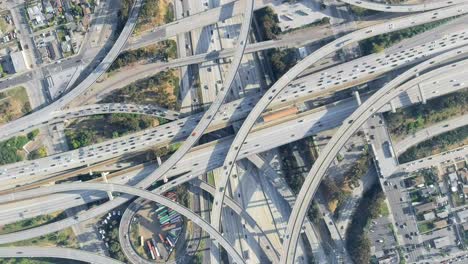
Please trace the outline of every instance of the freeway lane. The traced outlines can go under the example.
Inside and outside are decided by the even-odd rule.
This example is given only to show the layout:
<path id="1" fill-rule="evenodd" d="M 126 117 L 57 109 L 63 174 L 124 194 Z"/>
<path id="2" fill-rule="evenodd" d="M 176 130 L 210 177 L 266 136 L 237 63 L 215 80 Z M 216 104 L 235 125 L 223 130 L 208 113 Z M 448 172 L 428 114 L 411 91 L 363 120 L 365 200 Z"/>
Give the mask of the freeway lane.
<path id="1" fill-rule="evenodd" d="M 98 66 L 77 86 L 69 92 L 54 102 L 43 108 L 37 111 L 8 123 L 4 125 L 0 126 L 0 139 L 4 138 L 12 134 L 22 132 L 20 131 L 28 128 L 28 127 L 45 122 L 50 118 L 49 115 L 53 112 L 63 108 L 76 97 L 82 93 L 92 85 L 101 75 L 105 73 L 112 63 L 117 57 L 135 27 L 142 2 L 142 0 L 136 0 L 132 7 L 129 17 L 117 40 L 109 52 Z"/>
<path id="2" fill-rule="evenodd" d="M 190 14 L 189 16 L 161 26 L 153 29 L 151 32 L 145 32 L 141 35 L 133 38 L 126 44 L 125 49 L 137 49 L 166 39 L 170 37 L 174 37 L 179 34 L 191 31 L 195 29 L 214 24 L 232 17 L 245 14 L 243 6 L 249 0 L 244 0 L 240 1 L 236 0 L 217 7 L 208 9 L 208 10 L 194 14 Z M 264 7 L 269 2 L 273 2 L 270 0 L 254 0 L 254 10 Z"/>
<path id="3" fill-rule="evenodd" d="M 217 114 L 230 91 L 244 54 L 250 30 L 250 27 L 253 15 L 254 4 L 254 0 L 249 0 L 244 3 L 245 7 L 243 20 L 236 46 L 236 52 L 230 66 L 223 85 L 219 90 L 214 100 L 207 111 L 205 112 L 196 126 L 188 137 L 178 149 L 175 153 L 172 154 L 168 160 L 167 160 L 150 175 L 139 183 L 138 186 L 145 186 L 145 188 L 149 187 L 155 181 L 159 180 L 181 160 L 198 141 L 205 132 Z"/>
<path id="4" fill-rule="evenodd" d="M 271 104 L 273 105 L 286 105 L 292 102 L 308 98 L 316 97 L 323 93 L 327 93 L 353 86 L 374 79 L 387 72 L 393 70 L 421 61 L 425 58 L 453 48 L 468 44 L 468 40 L 467 29 L 456 29 L 449 34 L 441 36 L 435 39 L 427 39 L 426 43 L 403 50 L 398 49 L 391 53 L 379 53 L 370 55 L 306 76 L 297 79 L 291 82 L 290 86 L 278 95 Z M 118 84 L 111 82 L 106 86 L 112 86 L 112 89 L 121 87 L 127 83 L 123 81 Z M 154 74 L 152 67 L 148 67 L 148 75 Z M 217 114 L 214 121 L 219 118 Z M 143 77 L 138 75 L 137 79 Z M 126 79 L 133 79 L 132 76 Z"/>
<path id="5" fill-rule="evenodd" d="M 413 134 L 406 137 L 400 141 L 393 143 L 393 147 L 396 155 L 398 156 L 413 146 L 418 144 L 431 138 L 441 134 L 455 129 L 463 126 L 468 125 L 468 115 L 462 115 L 462 116 L 451 118 L 442 122 L 436 123 Z"/>
<path id="6" fill-rule="evenodd" d="M 140 114 L 151 115 L 164 118 L 170 120 L 176 120 L 180 114 L 179 112 L 167 109 L 153 105 L 139 105 L 120 103 L 107 103 L 101 104 L 86 105 L 61 111 L 53 112 L 48 123 L 50 125 L 56 123 L 62 122 L 65 120 L 82 117 L 93 115 L 107 114 L 114 113 L 121 113 Z"/>
<path id="7" fill-rule="evenodd" d="M 436 0 L 432 2 L 428 3 L 421 4 L 403 5 L 394 5 L 382 3 L 367 1 L 369 0 L 340 0 L 343 2 L 353 5 L 361 7 L 367 9 L 385 12 L 396 12 L 400 13 L 409 12 L 422 12 L 442 8 L 449 6 L 458 4 L 467 3 L 467 0 Z"/>
<path id="8" fill-rule="evenodd" d="M 347 87 L 358 84 L 363 81 L 371 79 L 391 69 L 396 69 L 409 64 L 415 63 L 423 58 L 422 54 L 428 56 L 446 50 L 455 45 L 464 45 L 461 43 L 468 41 L 463 35 L 466 35 L 466 29 L 456 30 L 461 35 L 458 35 L 454 32 L 446 36 L 436 39 L 429 45 L 419 45 L 413 48 L 405 49 L 405 52 L 379 53 L 370 55 L 348 62 L 344 63 L 328 69 L 294 80 L 291 85 L 306 83 L 310 86 L 315 86 L 324 89 L 336 86 L 341 87 Z M 195 55 L 170 61 L 166 63 L 154 63 L 136 66 L 127 73 L 125 72 L 114 77 L 106 80 L 101 83 L 97 83 L 92 87 L 87 95 L 83 95 L 73 102 L 74 105 L 83 104 L 90 101 L 96 101 L 104 97 L 111 92 L 122 88 L 138 80 L 152 76 L 157 72 L 171 68 L 180 67 L 203 62 L 232 56 L 236 49 L 226 49 L 220 51 Z M 248 45 L 245 52 L 247 53 L 274 47 L 281 47 L 294 42 L 287 39 L 287 42 L 278 40 L 256 43 Z M 305 33 L 304 36 L 308 37 L 301 44 L 316 41 Z"/>
<path id="9" fill-rule="evenodd" d="M 86 251 L 67 248 L 47 247 L 0 247 L 0 258 L 55 258 L 66 259 L 85 262 L 89 263 L 102 264 L 123 264 L 123 263 L 112 258 L 91 253 Z"/>
<path id="10" fill-rule="evenodd" d="M 169 208 L 192 220 L 195 224 L 199 226 L 220 244 L 237 263 L 244 263 L 243 259 L 222 235 L 218 232 L 207 222 L 199 216 L 183 206 L 176 203 L 164 196 L 152 193 L 152 192 L 133 187 L 121 185 L 105 183 L 73 183 L 71 184 L 62 184 L 46 187 L 37 188 L 32 190 L 22 192 L 18 192 L 10 195 L 0 196 L 0 203 L 10 202 L 12 201 L 31 198 L 53 193 L 83 190 L 96 190 L 110 192 L 116 192 L 138 196 L 151 201 L 156 202 Z M 17 237 L 22 240 L 22 233 L 31 231 L 29 230 L 7 234 L 3 237 Z M 0 244 L 6 243 L 2 240 L 0 240 Z"/>
<path id="11" fill-rule="evenodd" d="M 341 49 L 348 44 L 353 43 L 378 35 L 426 23 L 430 21 L 435 21 L 466 13 L 464 9 L 468 8 L 468 4 L 451 7 L 439 10 L 437 14 L 427 12 L 412 16 L 394 20 L 353 32 L 337 39 L 321 48 L 305 58 L 282 76 L 265 94 L 256 105 L 245 120 L 237 133 L 229 152 L 226 157 L 223 167 L 223 177 L 220 181 L 220 185 L 214 199 L 211 217 L 213 218 L 211 222 L 219 231 L 221 226 L 221 212 L 227 184 L 233 169 L 234 164 L 250 131 L 259 117 L 276 96 L 295 78 L 299 75 L 311 65 L 327 55 Z"/>
<path id="12" fill-rule="evenodd" d="M 259 238 L 257 239 L 261 247 L 264 251 L 266 255 L 272 263 L 277 263 L 279 260 L 279 254 L 260 226 L 256 222 L 250 215 L 249 213 L 233 200 L 230 198 L 226 200 L 226 205 L 232 209 L 237 214 L 247 222 L 246 228 L 250 236 Z M 119 229 L 119 239 L 126 256 L 131 258 L 134 263 L 148 263 L 139 256 L 137 254 L 136 256 L 128 236 L 131 220 L 136 213 L 146 201 L 141 199 L 129 205 L 129 206 L 122 216 L 122 217 Z M 202 181 L 196 181 L 192 183 L 211 194 L 213 194 L 215 189 L 210 185 Z M 161 194 L 176 186 L 170 182 L 152 191 L 154 193 Z M 194 179 L 193 175 L 185 175 L 179 178 L 184 179 L 189 178 Z"/>
<path id="13" fill-rule="evenodd" d="M 468 53 L 468 47 L 464 47 L 456 50 L 447 52 L 432 59 L 424 62 L 412 68 L 391 81 L 383 88 L 379 90 L 368 100 L 361 105 L 344 123 L 338 130 L 326 146 L 310 170 L 300 191 L 297 197 L 297 202 L 294 206 L 288 226 L 281 256 L 281 263 L 292 263 L 295 255 L 295 246 L 297 243 L 303 221 L 313 197 L 323 176 L 338 152 L 352 135 L 360 128 L 363 123 L 379 109 L 384 106 L 399 94 L 405 91 L 422 79 L 426 79 L 431 76 L 435 76 L 442 73 L 454 65 L 460 64 L 464 66 L 460 69 L 466 71 L 467 60 L 437 69 L 409 81 L 407 80 L 414 76 L 418 76 L 422 71 L 432 68 L 442 62 Z M 405 81 L 407 82 L 400 86 Z"/>
<path id="14" fill-rule="evenodd" d="M 323 107 L 307 115 L 299 116 L 271 129 L 260 129 L 248 135 L 248 142 L 245 146 L 247 152 L 252 154 L 266 151 L 270 149 L 331 128 L 341 125 L 342 121 L 352 113 L 357 106 L 354 100 L 348 100 L 343 102 Z M 178 169 L 169 171 L 168 177 L 188 173 L 194 175 L 198 175 L 222 166 L 226 153 L 233 140 L 228 138 L 219 142 L 215 142 L 196 147 L 181 161 Z M 63 201 L 58 198 L 49 201 L 35 200 L 24 203 L 8 205 L 0 205 L 0 222 L 4 223 L 56 211 L 65 206 L 72 206 L 79 202 L 85 202 L 81 199 L 77 200 L 72 194 L 63 195 Z M 414 88 L 404 94 L 400 98 L 412 98 L 404 100 L 395 100 L 395 108 L 421 102 L 418 96 L 418 90 Z M 74 223 L 69 220 L 40 227 L 30 231 L 34 234 L 46 234 L 52 230 L 57 231 Z M 172 187 L 187 181 L 194 177 L 175 178 L 166 184 L 164 188 Z M 82 197 L 88 202 L 104 198 L 95 194 L 87 194 Z M 128 183 L 133 184 L 149 174 L 150 170 L 139 174 Z M 428 91 L 429 97 L 440 95 L 432 92 L 438 90 L 440 87 L 435 87 Z M 80 219 L 87 220 L 86 217 L 91 217 L 95 214 L 80 215 Z M 119 178 L 117 182 L 124 183 L 130 179 Z M 96 210 L 103 215 L 106 211 L 101 208 Z M 381 111 L 389 111 L 391 106 L 386 106 Z M 118 206 L 123 200 L 114 205 L 116 198 L 111 206 Z M 440 82 L 442 87 L 447 87 L 446 83 Z M 456 90 L 461 87 L 453 87 L 451 91 Z M 430 78 L 427 83 L 434 83 Z M 240 159 L 247 157 L 241 154 Z M 266 128 L 270 128 L 269 124 L 265 124 Z M 453 77 L 447 76 L 448 80 Z M 272 137 L 276 140 L 271 141 Z"/>
<path id="15" fill-rule="evenodd" d="M 104 159 L 114 157 L 110 153 L 105 145 L 109 145 L 108 141 L 97 146 L 68 152 L 42 159 L 3 166 L 0 170 L 7 170 L 5 175 L 1 175 L 2 183 L 1 189 L 12 188 L 17 185 L 21 185 L 31 183 L 37 180 L 45 180 L 54 168 L 56 172 L 80 166 L 82 156 L 91 160 L 86 164 L 90 164 L 98 161 L 100 155 L 105 155 L 110 156 L 101 158 Z M 418 85 L 424 87 L 426 99 L 435 97 L 461 89 L 468 84 L 468 78 L 459 72 L 454 72 L 453 75 L 438 76 L 430 80 L 422 82 Z M 170 143 L 172 139 L 177 140 L 183 140 L 185 135 L 190 132 L 183 133 L 179 130 L 176 137 L 170 138 L 173 134 L 167 133 L 167 129 L 175 129 L 169 125 L 163 128 L 158 128 L 161 132 L 154 134 L 147 132 L 138 133 L 135 135 L 122 141 L 115 141 L 122 151 L 126 148 L 129 148 L 128 144 L 136 143 L 142 146 L 139 147 L 151 146 L 149 138 L 155 138 L 163 140 L 156 142 L 165 145 Z M 314 123 L 319 121 L 323 124 L 341 122 L 353 109 L 354 105 L 339 103 L 316 109 L 310 114 L 315 117 Z M 392 103 L 396 108 L 421 101 L 419 90 L 415 87 L 406 94 L 401 96 Z M 236 112 L 226 111 L 228 115 L 234 116 L 238 115 L 238 110 L 242 109 L 242 117 L 245 117 L 251 109 L 251 107 L 235 109 Z M 168 176 L 172 176 L 175 172 L 179 172 L 185 167 L 181 165 L 169 172 Z M 248 101 L 243 101 L 237 106 L 244 106 L 254 105 L 257 100 L 250 99 L 249 105 L 243 103 Z M 462 85 L 450 81 L 456 78 Z M 186 129 L 184 125 L 183 131 L 190 131 L 190 126 Z M 36 175 L 29 175 L 33 168 Z M 238 120 L 236 117 L 231 120 Z M 126 142 L 128 142 L 124 145 L 120 145 Z M 87 157 L 92 154 L 93 156 Z"/>

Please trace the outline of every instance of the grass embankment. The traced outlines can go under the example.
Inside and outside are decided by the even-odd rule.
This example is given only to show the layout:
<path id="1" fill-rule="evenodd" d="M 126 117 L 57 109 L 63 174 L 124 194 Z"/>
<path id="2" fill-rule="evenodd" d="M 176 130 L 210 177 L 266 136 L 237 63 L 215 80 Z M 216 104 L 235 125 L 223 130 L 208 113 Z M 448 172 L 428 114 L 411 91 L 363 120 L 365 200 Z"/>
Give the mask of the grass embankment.
<path id="1" fill-rule="evenodd" d="M 101 142 L 107 139 L 115 138 L 134 132 L 158 125 L 159 123 L 158 118 L 143 115 L 119 113 L 120 114 L 98 115 L 76 121 L 70 124 L 65 134 L 67 139 L 68 144 L 71 149 L 75 149 L 97 143 Z"/>
<path id="2" fill-rule="evenodd" d="M 122 103 L 145 104 L 152 104 L 171 109 L 176 109 L 176 99 L 178 95 L 179 87 L 179 78 L 176 71 L 170 69 L 169 71 L 161 72 L 151 77 L 137 81 L 109 95 L 100 102 L 105 103 Z"/>
<path id="3" fill-rule="evenodd" d="M 17 232 L 20 231 L 36 227 L 63 219 L 66 215 L 62 212 L 57 212 L 50 214 L 46 215 L 42 215 L 27 219 L 12 223 L 4 225 L 5 226 L 0 227 L 0 235 Z"/>
<path id="4" fill-rule="evenodd" d="M 430 139 L 426 141 L 420 143 L 408 149 L 398 157 L 400 163 L 404 163 L 419 159 L 457 148 L 468 144 L 468 126 L 464 126 L 454 130 L 441 134 Z"/>
<path id="5" fill-rule="evenodd" d="M 30 112 L 31 112 L 31 107 L 26 89 L 23 87 L 17 87 L 0 93 L 0 124 L 2 124 L 16 119 Z"/>
<path id="6" fill-rule="evenodd" d="M 169 59 L 173 59 L 177 57 L 177 43 L 173 40 L 169 39 L 160 42 L 156 44 L 150 45 L 146 47 L 133 50 L 123 51 L 111 65 L 108 71 L 113 72 L 118 70 L 126 66 L 131 66 L 137 63 L 147 62 L 157 60 L 167 61 Z"/>
<path id="7" fill-rule="evenodd" d="M 148 30 L 161 25 L 172 22 L 175 19 L 173 3 L 169 0 L 145 0 L 141 9 L 137 23 L 136 29 L 136 33 Z"/>
<path id="8" fill-rule="evenodd" d="M 455 117 L 464 115 L 468 110 L 468 89 L 464 89 L 464 90 L 429 100 L 426 104 L 416 104 L 406 108 L 398 109 L 396 113 L 388 112 L 384 114 L 390 132 L 393 139 L 397 141 L 433 124 Z"/>
<path id="9" fill-rule="evenodd" d="M 365 40 L 360 41 L 359 44 L 364 55 L 370 55 L 368 54 L 383 52 L 387 48 L 402 41 L 402 40 L 407 39 L 427 31 L 443 24 L 451 20 L 451 19 L 445 19 L 438 21 L 421 25 L 408 28 L 385 34 L 378 35 Z"/>

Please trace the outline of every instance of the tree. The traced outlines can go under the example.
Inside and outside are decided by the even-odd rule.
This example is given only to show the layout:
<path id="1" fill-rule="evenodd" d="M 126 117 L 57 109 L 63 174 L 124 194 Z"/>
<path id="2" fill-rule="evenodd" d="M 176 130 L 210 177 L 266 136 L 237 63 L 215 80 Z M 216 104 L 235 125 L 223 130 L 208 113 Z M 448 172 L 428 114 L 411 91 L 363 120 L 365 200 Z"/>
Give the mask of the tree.
<path id="1" fill-rule="evenodd" d="M 373 53 L 380 53 L 384 51 L 385 49 L 386 48 L 382 45 L 378 45 L 380 44 L 373 43 L 372 52 Z"/>
<path id="2" fill-rule="evenodd" d="M 32 131 L 27 134 L 28 139 L 30 140 L 34 140 L 37 136 L 39 133 L 39 129 L 36 129 Z"/>
<path id="3" fill-rule="evenodd" d="M 43 146 L 31 152 L 30 151 L 29 158 L 33 160 L 36 159 L 42 158 L 47 156 L 47 149 Z"/>

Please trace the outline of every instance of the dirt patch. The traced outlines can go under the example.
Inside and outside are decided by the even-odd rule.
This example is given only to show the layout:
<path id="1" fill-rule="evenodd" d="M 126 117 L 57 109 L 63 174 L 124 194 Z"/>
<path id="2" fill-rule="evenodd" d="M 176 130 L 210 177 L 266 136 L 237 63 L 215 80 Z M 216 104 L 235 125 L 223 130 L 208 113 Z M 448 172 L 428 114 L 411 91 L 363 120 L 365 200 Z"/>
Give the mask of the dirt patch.
<path id="1" fill-rule="evenodd" d="M 29 100 L 28 95 L 24 87 L 17 87 L 0 93 L 0 124 L 6 123 L 16 119 L 30 112 L 31 108 Z"/>

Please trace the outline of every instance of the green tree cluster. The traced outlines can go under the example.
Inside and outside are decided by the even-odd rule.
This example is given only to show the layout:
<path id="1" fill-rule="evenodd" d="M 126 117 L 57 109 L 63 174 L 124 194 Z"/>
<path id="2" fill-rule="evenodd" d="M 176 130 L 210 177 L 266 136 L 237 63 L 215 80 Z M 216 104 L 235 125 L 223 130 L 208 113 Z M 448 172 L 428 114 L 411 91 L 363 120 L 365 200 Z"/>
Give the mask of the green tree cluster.
<path id="1" fill-rule="evenodd" d="M 281 33 L 281 29 L 278 25 L 279 21 L 277 14 L 274 11 L 270 6 L 268 6 L 261 9 L 255 11 L 254 14 L 258 22 L 262 36 L 263 41 L 264 40 L 269 40 L 276 39 L 277 35 Z"/>
<path id="2" fill-rule="evenodd" d="M 398 109 L 396 113 L 388 112 L 384 114 L 389 129 L 391 133 L 397 136 L 402 136 L 414 133 L 427 125 L 443 121 L 448 119 L 451 117 L 463 114 L 468 110 L 468 90 L 464 88 L 464 90 L 446 95 L 430 100 L 425 104 L 416 104 L 403 109 Z"/>
<path id="3" fill-rule="evenodd" d="M 370 263 L 371 258 L 370 253 L 371 242 L 368 238 L 365 229 L 371 219 L 377 217 L 380 211 L 380 205 L 379 200 L 384 198 L 383 192 L 378 184 L 374 184 L 363 196 L 353 216 L 351 223 L 346 232 L 346 246 L 354 263 Z"/>
<path id="4" fill-rule="evenodd" d="M 468 126 L 464 126 L 448 132 L 438 135 L 434 137 L 429 140 L 422 142 L 408 149 L 398 157 L 400 163 L 405 163 L 432 155 L 433 154 L 442 152 L 454 147 L 458 147 L 464 144 L 462 143 L 468 139 Z"/>
<path id="5" fill-rule="evenodd" d="M 33 160 L 36 159 L 43 158 L 47 156 L 47 149 L 43 146 L 30 152 L 29 157 L 29 159 Z"/>
<path id="6" fill-rule="evenodd" d="M 79 128 L 70 129 L 65 133 L 70 148 L 75 149 L 87 146 L 99 142 L 99 138 L 114 138 L 119 137 L 131 132 L 134 132 L 151 127 L 155 119 L 149 116 L 136 114 L 120 113 L 115 113 L 108 115 L 98 115 L 93 117 L 93 118 L 81 121 L 85 125 L 78 123 L 71 126 Z"/>
<path id="7" fill-rule="evenodd" d="M 76 149 L 90 145 L 96 142 L 97 136 L 96 138 L 96 134 L 93 130 L 89 129 L 81 129 L 83 130 L 75 131 L 70 131 L 70 130 L 66 132 L 66 137 L 70 148 L 72 149 Z"/>
<path id="8" fill-rule="evenodd" d="M 5 141 L 0 142 L 0 165 L 3 165 L 16 162 L 23 160 L 23 157 L 18 153 L 24 146 L 29 141 L 27 137 L 25 136 L 18 136 L 9 139 Z"/>
<path id="9" fill-rule="evenodd" d="M 176 106 L 176 101 L 167 90 L 171 89 L 178 90 L 179 82 L 179 78 L 171 71 L 163 71 L 165 72 L 160 72 L 153 76 L 133 83 L 115 92 L 102 100 L 103 103 L 122 103 L 149 104 L 153 104 L 174 110 Z"/>
<path id="10" fill-rule="evenodd" d="M 155 59 L 166 61 L 170 59 L 176 58 L 177 54 L 177 46 L 175 40 L 165 40 L 151 47 L 140 48 L 138 49 L 125 51 L 119 54 L 117 58 L 112 64 L 109 69 L 110 72 L 115 71 L 125 66 L 127 66 L 142 60 Z"/>
<path id="11" fill-rule="evenodd" d="M 449 19 L 442 20 L 413 27 L 385 34 L 378 35 L 365 40 L 359 42 L 359 43 L 364 54 L 362 55 L 367 55 L 376 52 L 380 52 L 384 49 L 405 39 L 407 39 L 424 32 L 434 28 L 449 21 Z"/>
<path id="12" fill-rule="evenodd" d="M 30 140 L 34 140 L 39 134 L 39 129 L 36 129 L 32 131 L 27 134 L 28 139 Z"/>
<path id="13" fill-rule="evenodd" d="M 134 0 L 122 0 L 121 3 L 121 7 L 118 13 L 119 20 L 118 21 L 118 27 L 117 31 L 120 32 L 123 28 L 127 20 L 134 2 Z"/>
<path id="14" fill-rule="evenodd" d="M 349 185 L 358 186 L 359 182 L 359 181 L 367 172 L 371 162 L 371 159 L 369 153 L 365 152 L 364 152 L 361 156 L 345 175 L 345 180 L 348 184 Z"/>
<path id="15" fill-rule="evenodd" d="M 296 49 L 275 49 L 268 52 L 269 56 L 272 67 L 273 74 L 274 74 L 276 79 L 278 79 L 285 73 L 294 66 L 297 62 L 298 58 L 297 54 Z"/>

